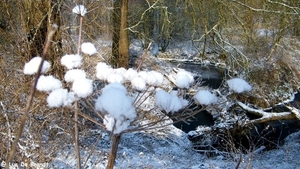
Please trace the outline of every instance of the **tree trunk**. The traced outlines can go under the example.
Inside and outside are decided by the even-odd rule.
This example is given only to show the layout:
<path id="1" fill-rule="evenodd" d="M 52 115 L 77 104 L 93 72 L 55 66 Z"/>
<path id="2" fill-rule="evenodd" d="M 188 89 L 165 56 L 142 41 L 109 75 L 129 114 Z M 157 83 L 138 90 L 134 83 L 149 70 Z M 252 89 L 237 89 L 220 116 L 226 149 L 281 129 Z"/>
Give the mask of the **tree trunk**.
<path id="1" fill-rule="evenodd" d="M 29 58 L 30 58 L 41 55 L 44 46 L 44 42 L 47 36 L 48 18 L 47 14 L 49 9 L 51 9 L 50 5 L 51 1 L 42 1 L 26 0 L 24 1 L 25 5 L 25 9 L 27 20 L 26 24 L 27 38 L 29 42 Z"/>
<path id="2" fill-rule="evenodd" d="M 118 134 L 114 134 L 112 137 L 112 143 L 109 155 L 108 163 L 106 169 L 113 169 L 117 153 L 119 142 L 121 137 L 122 136 Z"/>
<path id="3" fill-rule="evenodd" d="M 128 68 L 129 66 L 129 43 L 127 25 L 128 4 L 128 0 L 116 0 L 113 4 L 114 9 L 113 12 L 113 35 L 112 54 L 113 56 L 111 60 L 111 63 L 113 67 L 121 67 Z"/>
<path id="4" fill-rule="evenodd" d="M 29 47 L 27 54 L 28 60 L 33 57 L 41 55 L 44 47 L 44 43 L 52 24 L 56 24 L 61 27 L 61 8 L 63 1 L 61 0 L 48 0 L 42 1 L 28 0 L 24 0 L 25 12 L 25 18 L 27 19 L 23 29 L 27 31 L 28 49 Z M 53 37 L 53 42 L 49 48 L 47 60 L 51 62 L 51 63 L 55 63 L 58 57 L 62 56 L 62 47 L 61 32 L 62 31 L 58 30 Z M 59 75 L 59 78 L 63 77 L 63 68 L 58 64 L 53 64 L 52 71 L 54 71 L 53 74 Z"/>

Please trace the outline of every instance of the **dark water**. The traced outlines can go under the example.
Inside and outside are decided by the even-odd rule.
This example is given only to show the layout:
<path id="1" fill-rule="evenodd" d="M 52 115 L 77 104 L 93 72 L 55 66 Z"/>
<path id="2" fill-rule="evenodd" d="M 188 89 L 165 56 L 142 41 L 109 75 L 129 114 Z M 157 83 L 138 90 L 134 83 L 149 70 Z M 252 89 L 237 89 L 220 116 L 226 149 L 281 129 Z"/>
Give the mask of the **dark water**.
<path id="1" fill-rule="evenodd" d="M 294 102 L 293 100 L 291 103 L 291 105 L 296 108 L 299 109 L 300 109 L 300 93 L 299 92 L 295 94 Z M 300 89 L 297 90 L 300 91 Z"/>
<path id="2" fill-rule="evenodd" d="M 174 124 L 174 126 L 178 128 L 187 133 L 194 130 L 199 126 L 212 126 L 214 125 L 214 121 L 212 116 L 206 111 L 202 111 L 198 113 L 194 116 L 195 117 L 189 119 L 187 122 L 181 121 Z"/>
<path id="3" fill-rule="evenodd" d="M 196 75 L 195 78 L 196 81 L 201 81 L 201 86 L 207 86 L 213 89 L 216 89 L 220 87 L 223 81 L 224 71 L 212 65 L 205 65 L 189 62 L 169 62 L 175 67 L 177 67 L 193 73 Z M 201 111 L 192 118 L 188 119 L 187 123 L 183 121 L 175 123 L 174 126 L 180 129 L 185 132 L 188 132 L 194 130 L 199 126 L 213 126 L 214 124 L 213 116 L 206 111 Z M 196 105 L 191 105 L 194 106 Z M 201 108 L 200 106 L 199 109 Z M 195 111 L 197 110 L 196 108 Z M 182 112 L 177 112 L 180 113 Z"/>
<path id="4" fill-rule="evenodd" d="M 196 75 L 195 79 L 198 80 L 200 79 L 202 82 L 202 86 L 208 86 L 212 88 L 212 89 L 216 89 L 219 88 L 222 83 L 224 75 L 224 70 L 212 65 L 206 65 L 189 62 L 169 62 L 175 67 L 176 67 L 184 69 L 187 71 L 197 74 Z"/>
<path id="5" fill-rule="evenodd" d="M 272 121 L 260 124 L 256 124 L 251 127 L 237 128 L 234 127 L 223 133 L 225 131 L 223 130 L 219 132 L 215 131 L 217 135 L 222 135 L 226 138 L 231 139 L 233 138 L 233 142 L 237 145 L 242 147 L 248 150 L 254 147 L 264 145 L 267 150 L 275 148 L 282 143 L 287 136 L 292 133 L 296 132 L 300 130 L 300 122 L 297 120 L 279 120 L 277 121 Z M 184 62 L 179 63 L 177 62 L 171 62 L 172 65 L 182 68 L 186 70 L 196 74 L 196 81 L 199 77 L 202 81 L 201 86 L 208 86 L 211 88 L 216 89 L 220 87 L 223 81 L 224 71 L 214 66 L 206 66 L 199 64 Z M 196 115 L 187 122 L 179 122 L 174 125 L 185 132 L 187 132 L 194 130 L 199 126 L 214 126 L 214 120 L 212 116 L 206 111 L 202 111 Z M 288 104 L 299 109 L 300 107 L 300 95 L 298 92 L 295 96 L 295 100 Z M 280 105 L 273 108 L 268 111 L 270 112 L 279 112 L 290 111 L 284 105 Z M 259 118 L 245 112 L 250 119 Z M 221 147 L 219 143 L 220 142 L 216 142 L 217 146 L 216 147 L 221 149 L 227 146 Z"/>

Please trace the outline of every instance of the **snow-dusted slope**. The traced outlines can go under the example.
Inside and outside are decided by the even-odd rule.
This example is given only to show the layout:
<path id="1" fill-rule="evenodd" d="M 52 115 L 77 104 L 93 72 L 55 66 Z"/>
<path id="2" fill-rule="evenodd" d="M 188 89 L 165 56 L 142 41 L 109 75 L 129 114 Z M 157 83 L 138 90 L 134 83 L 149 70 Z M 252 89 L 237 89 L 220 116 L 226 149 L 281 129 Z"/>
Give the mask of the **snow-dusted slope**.
<path id="1" fill-rule="evenodd" d="M 168 126 L 163 129 L 144 132 L 129 133 L 122 135 L 115 167 L 117 169 L 141 169 L 145 168 L 150 169 L 204 169 L 208 168 L 219 169 L 230 169 L 235 168 L 239 160 L 240 156 L 239 154 L 231 154 L 235 158 L 230 158 L 223 156 L 219 156 L 208 158 L 194 151 L 190 142 L 187 138 L 187 135 L 173 126 Z M 247 168 L 248 165 L 253 169 L 295 169 L 300 168 L 300 152 L 300 132 L 293 134 L 286 138 L 285 144 L 281 147 L 270 151 L 245 154 L 242 157 L 240 168 Z M 107 161 L 110 144 L 110 140 L 108 135 L 104 133 L 97 145 L 94 152 L 90 157 L 85 167 L 89 169 L 100 168 L 98 169 L 105 168 Z M 73 145 L 69 145 L 56 154 L 58 155 L 52 160 L 48 166 L 48 168 L 52 168 L 71 169 L 76 168 L 76 159 L 74 153 Z M 91 148 L 92 143 L 96 140 L 96 136 L 92 137 L 85 137 L 81 139 L 81 150 L 82 162 L 84 162 L 88 155 Z"/>

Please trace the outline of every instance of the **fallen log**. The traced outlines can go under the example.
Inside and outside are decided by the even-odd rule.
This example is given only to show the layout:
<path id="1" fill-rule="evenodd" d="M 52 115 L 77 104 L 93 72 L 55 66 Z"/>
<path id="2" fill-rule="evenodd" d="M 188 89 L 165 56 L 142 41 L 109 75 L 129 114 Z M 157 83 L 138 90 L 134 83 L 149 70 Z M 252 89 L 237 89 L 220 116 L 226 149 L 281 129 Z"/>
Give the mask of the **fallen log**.
<path id="1" fill-rule="evenodd" d="M 266 112 L 262 110 L 252 108 L 241 102 L 237 102 L 237 106 L 238 105 L 243 109 L 250 113 L 259 117 L 259 118 L 248 121 L 251 123 L 261 123 L 270 121 L 283 120 L 291 120 L 296 118 L 300 120 L 300 117 L 299 110 L 291 107 L 286 106 L 292 111 L 290 112 L 278 112 L 274 113 L 270 112 Z"/>

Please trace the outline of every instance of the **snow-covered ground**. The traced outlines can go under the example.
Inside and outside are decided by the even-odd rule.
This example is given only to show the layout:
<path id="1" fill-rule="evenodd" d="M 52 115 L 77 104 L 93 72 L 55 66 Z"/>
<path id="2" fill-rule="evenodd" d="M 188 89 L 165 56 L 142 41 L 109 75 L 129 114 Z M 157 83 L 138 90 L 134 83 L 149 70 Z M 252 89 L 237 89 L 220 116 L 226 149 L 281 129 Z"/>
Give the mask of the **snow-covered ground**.
<path id="1" fill-rule="evenodd" d="M 193 150 L 191 142 L 187 139 L 187 135 L 173 126 L 169 126 L 163 129 L 141 132 L 129 133 L 122 135 L 116 160 L 115 169 L 201 169 L 229 169 L 236 168 L 240 158 L 240 154 L 229 153 L 228 155 L 221 155 L 209 158 Z M 300 131 L 292 134 L 285 139 L 285 144 L 275 149 L 268 151 L 259 150 L 247 154 L 243 154 L 239 168 L 266 169 L 300 169 L 300 152 Z M 81 145 L 81 153 L 82 163 L 86 163 L 84 168 L 89 169 L 102 169 L 106 167 L 110 144 L 110 139 L 108 133 L 101 133 L 98 131 L 91 131 L 93 136 L 85 136 L 80 139 Z M 73 144 L 68 144 L 58 151 L 55 158 L 54 158 L 48 163 L 36 163 L 32 161 L 30 165 L 32 168 L 69 169 L 76 169 L 76 158 Z M 99 133 L 102 137 L 97 144 L 91 155 L 89 154 L 96 140 Z M 24 168 L 21 164 L 17 167 Z M 85 160 L 89 157 L 87 161 Z"/>
<path id="2" fill-rule="evenodd" d="M 193 145 L 188 138 L 187 134 L 178 129 L 172 125 L 163 128 L 147 131 L 143 131 L 130 133 L 126 133 L 122 135 L 115 166 L 116 169 L 130 168 L 137 169 L 142 168 L 155 169 L 157 168 L 182 169 L 198 168 L 202 169 L 211 168 L 215 169 L 222 168 L 227 169 L 235 168 L 240 161 L 239 168 L 269 169 L 300 169 L 300 152 L 300 132 L 294 133 L 285 139 L 285 144 L 270 151 L 260 151 L 260 146 L 256 151 L 241 155 L 230 152 L 212 157 L 207 157 L 193 149 Z M 80 149 L 83 164 L 88 157 L 85 167 L 90 169 L 97 168 L 105 168 L 108 158 L 111 143 L 109 133 L 98 130 L 90 130 L 91 135 L 80 134 Z M 32 162 L 30 167 L 37 168 L 54 168 L 71 169 L 76 168 L 76 158 L 73 144 L 65 144 L 49 162 L 40 164 Z M 192 47 L 183 51 L 187 51 L 188 55 L 179 54 L 183 56 L 193 57 Z M 144 68 L 157 66 L 157 62 L 153 62 L 151 66 L 147 65 L 152 63 L 147 59 Z M 96 140 L 98 135 L 102 137 L 93 149 L 92 147 Z M 138 55 L 142 54 L 142 49 L 140 48 L 135 50 Z M 159 66 L 165 66 L 162 61 Z M 91 155 L 89 154 L 92 150 L 94 151 Z M 174 52 L 170 51 L 172 56 Z"/>
<path id="3" fill-rule="evenodd" d="M 231 157 L 219 155 L 219 156 L 209 158 L 193 150 L 191 142 L 187 139 L 187 135 L 173 126 L 169 126 L 163 129 L 144 132 L 129 133 L 122 135 L 121 141 L 119 147 L 115 168 L 118 169 L 123 169 L 127 168 L 132 169 L 140 169 L 144 168 L 151 169 L 205 169 L 209 168 L 216 169 L 231 169 L 236 167 L 240 158 L 240 154 L 231 154 Z M 291 135 L 285 139 L 285 144 L 282 146 L 270 151 L 258 151 L 247 154 L 243 154 L 239 168 L 268 169 L 295 169 L 300 168 L 300 152 L 300 131 Z M 107 133 L 103 133 L 102 137 L 98 143 L 93 153 L 88 160 L 85 167 L 89 169 L 100 168 L 98 169 L 105 168 L 108 156 L 110 144 L 110 140 Z M 56 157 L 49 163 L 47 168 L 74 169 L 76 165 L 76 158 L 74 152 L 73 145 L 68 145 L 58 152 Z M 82 161 L 84 161 L 88 155 L 90 151 L 89 147 L 95 142 L 96 138 L 94 137 L 84 137 L 80 139 L 83 144 L 81 149 Z"/>
<path id="4" fill-rule="evenodd" d="M 141 168 L 153 169 L 160 168 L 172 169 L 176 168 L 181 169 L 204 169 L 208 168 L 219 169 L 227 169 L 236 168 L 238 164 L 240 168 L 267 169 L 295 169 L 300 168 L 299 154 L 300 146 L 300 132 L 295 133 L 286 138 L 284 145 L 269 151 L 264 151 L 264 147 L 259 147 L 252 152 L 242 154 L 237 154 L 230 152 L 212 157 L 208 157 L 199 153 L 193 149 L 192 144 L 188 138 L 187 134 L 178 129 L 172 125 L 160 129 L 123 134 L 121 140 L 116 161 L 115 168 L 119 169 L 128 168 L 138 169 Z M 108 133 L 101 133 L 102 137 L 97 144 L 93 153 L 89 158 L 84 168 L 105 168 L 107 162 L 110 146 L 110 138 Z M 75 168 L 76 164 L 76 159 L 73 145 L 66 145 L 63 149 L 59 151 L 54 159 L 48 164 L 48 168 Z M 84 163 L 91 150 L 91 146 L 96 141 L 96 137 L 81 136 L 81 149 L 82 162 Z M 131 47 L 133 53 L 135 53 L 140 57 L 142 53 L 142 48 L 137 44 L 133 44 Z M 187 53 L 188 58 L 194 55 L 195 50 L 190 47 L 187 51 L 181 45 L 180 48 Z M 173 49 L 165 53 L 172 55 L 176 54 Z M 145 65 L 146 69 L 153 66 Z M 152 63 L 146 60 L 144 64 Z M 161 61 L 159 66 L 164 66 Z M 157 65 L 158 61 L 152 64 Z M 178 55 L 185 56 L 185 55 L 180 54 Z M 248 86 L 249 91 L 251 87 Z"/>

